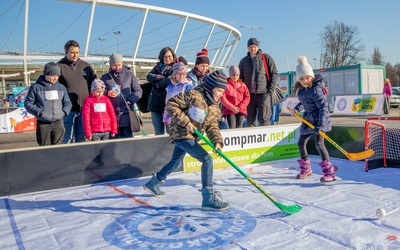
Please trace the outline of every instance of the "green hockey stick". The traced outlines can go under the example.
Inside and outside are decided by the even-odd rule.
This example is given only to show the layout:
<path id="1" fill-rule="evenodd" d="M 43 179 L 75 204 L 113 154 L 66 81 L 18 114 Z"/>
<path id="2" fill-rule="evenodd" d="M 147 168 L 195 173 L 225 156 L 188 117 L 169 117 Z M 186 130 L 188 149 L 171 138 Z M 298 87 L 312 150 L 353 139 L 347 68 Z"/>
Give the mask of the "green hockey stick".
<path id="1" fill-rule="evenodd" d="M 368 158 L 374 154 L 374 152 L 372 149 L 368 149 L 364 151 L 355 153 L 350 153 L 348 152 L 339 145 L 325 133 L 323 131 L 319 131 L 319 135 L 320 135 L 328 141 L 342 153 L 350 160 L 355 161 L 363 160 L 367 158 Z M 313 130 L 315 126 L 298 114 L 294 113 L 293 115 L 307 125 Z"/>
<path id="2" fill-rule="evenodd" d="M 276 206 L 282 211 L 287 213 L 289 214 L 293 214 L 298 212 L 301 211 L 302 207 L 301 206 L 297 204 L 289 206 L 284 205 L 278 202 L 270 195 L 265 191 L 250 177 L 239 167 L 233 162 L 224 154 L 223 154 L 221 150 L 215 148 L 215 147 L 211 141 L 201 134 L 198 130 L 194 130 L 194 133 L 207 143 L 207 144 L 217 152 L 217 154 L 224 158 L 230 165 L 234 168 L 245 178 L 263 194 Z"/>

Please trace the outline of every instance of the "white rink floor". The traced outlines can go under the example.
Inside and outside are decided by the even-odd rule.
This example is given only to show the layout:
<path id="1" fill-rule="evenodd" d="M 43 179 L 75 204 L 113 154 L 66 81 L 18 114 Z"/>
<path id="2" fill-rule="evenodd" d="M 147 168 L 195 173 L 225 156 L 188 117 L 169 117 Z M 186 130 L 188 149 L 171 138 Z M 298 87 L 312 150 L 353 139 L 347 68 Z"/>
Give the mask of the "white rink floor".
<path id="1" fill-rule="evenodd" d="M 204 212 L 200 210 L 201 198 L 200 189 L 200 177 L 198 173 L 175 173 L 170 176 L 164 187 L 167 196 L 163 198 L 155 198 L 147 194 L 141 187 L 149 178 L 132 179 L 109 183 L 4 197 L 0 197 L 0 249 L 196 249 L 384 249 L 400 249 L 400 169 L 389 168 L 364 171 L 364 162 L 352 162 L 340 159 L 332 159 L 333 163 L 339 167 L 338 180 L 328 184 L 320 184 L 321 171 L 318 165 L 319 157 L 311 157 L 314 174 L 305 180 L 296 180 L 297 166 L 296 159 L 291 159 L 252 165 L 242 167 L 266 192 L 270 194 L 280 203 L 287 205 L 299 204 L 304 208 L 293 216 L 282 212 L 233 168 L 228 168 L 214 171 L 215 186 L 221 193 L 224 199 L 231 203 L 231 208 L 223 212 Z M 388 214 L 382 219 L 376 218 L 375 211 L 379 208 L 384 208 Z"/>

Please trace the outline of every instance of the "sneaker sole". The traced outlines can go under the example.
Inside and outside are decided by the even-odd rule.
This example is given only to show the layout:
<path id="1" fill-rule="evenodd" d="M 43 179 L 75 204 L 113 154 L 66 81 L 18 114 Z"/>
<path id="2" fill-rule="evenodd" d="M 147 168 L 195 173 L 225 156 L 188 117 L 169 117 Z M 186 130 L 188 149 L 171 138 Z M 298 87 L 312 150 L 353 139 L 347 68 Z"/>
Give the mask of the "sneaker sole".
<path id="1" fill-rule="evenodd" d="M 151 194 L 155 197 L 160 198 L 165 196 L 165 194 L 158 195 L 153 192 L 153 191 L 146 187 L 148 186 L 144 185 L 143 186 L 144 190 Z"/>
<path id="2" fill-rule="evenodd" d="M 296 179 L 305 179 L 309 176 L 312 175 L 312 172 L 307 175 L 303 177 L 296 176 Z"/>
<path id="3" fill-rule="evenodd" d="M 326 181 L 322 179 L 320 179 L 320 182 L 323 183 L 327 183 L 331 182 L 336 181 L 336 178 L 334 178 L 334 179 Z"/>
<path id="4" fill-rule="evenodd" d="M 217 211 L 222 211 L 226 210 L 230 208 L 230 206 L 228 206 L 224 208 L 217 208 L 205 207 L 201 207 L 201 210 L 204 211 L 215 211 L 219 212 Z"/>

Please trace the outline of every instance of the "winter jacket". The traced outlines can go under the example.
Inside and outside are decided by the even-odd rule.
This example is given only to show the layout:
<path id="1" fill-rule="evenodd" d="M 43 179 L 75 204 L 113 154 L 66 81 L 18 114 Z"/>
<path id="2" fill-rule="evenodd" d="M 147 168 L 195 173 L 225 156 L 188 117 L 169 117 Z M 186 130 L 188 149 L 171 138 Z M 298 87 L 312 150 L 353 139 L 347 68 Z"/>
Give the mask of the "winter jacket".
<path id="1" fill-rule="evenodd" d="M 99 133 L 108 132 L 112 133 L 117 134 L 117 122 L 116 117 L 113 106 L 109 98 L 104 95 L 97 97 L 91 94 L 84 100 L 82 111 L 82 115 L 85 137 L 88 138 L 92 137 L 93 133 Z"/>
<path id="2" fill-rule="evenodd" d="M 152 84 L 152 89 L 149 98 L 147 110 L 152 112 L 163 113 L 165 107 L 166 89 L 170 82 L 172 78 L 173 68 L 172 70 L 173 63 L 166 66 L 163 62 L 158 62 L 156 66 L 148 73 L 147 77 L 147 81 Z"/>
<path id="3" fill-rule="evenodd" d="M 222 147 L 223 143 L 219 128 L 218 119 L 221 115 L 219 107 L 219 103 L 212 104 L 205 96 L 204 91 L 204 85 L 199 85 L 193 89 L 172 97 L 167 103 L 166 108 L 172 118 L 169 133 L 169 137 L 170 141 L 182 139 L 201 140 L 194 134 L 190 133 L 186 130 L 186 126 L 190 121 L 201 133 L 205 132 L 213 144 L 219 143 Z M 204 115 L 203 119 L 198 119 L 196 121 L 194 116 L 189 114 L 196 113 Z"/>
<path id="4" fill-rule="evenodd" d="M 250 93 L 255 94 L 272 93 L 275 89 L 277 85 L 277 76 L 278 72 L 274 61 L 269 55 L 265 53 L 267 65 L 269 69 L 270 80 L 267 82 L 266 74 L 264 66 L 262 59 L 262 53 L 261 49 L 259 49 L 256 56 L 255 73 L 255 93 L 252 92 Z M 238 66 L 240 71 L 240 78 L 246 85 L 250 92 L 251 88 L 253 73 L 253 66 L 252 59 L 249 52 L 248 52 L 246 57 L 242 58 Z"/>
<path id="5" fill-rule="evenodd" d="M 128 109 L 127 109 L 125 101 L 128 103 L 130 110 L 135 110 L 134 105 L 142 96 L 142 90 L 140 86 L 137 78 L 127 67 L 123 67 L 123 70 L 115 75 L 110 68 L 109 73 L 102 75 L 101 80 L 106 84 L 106 90 L 105 94 L 106 96 L 108 91 L 114 88 L 118 88 L 120 90 L 121 94 L 114 98 L 110 98 L 112 104 L 114 108 L 115 114 L 117 118 L 119 128 L 120 127 L 125 127 L 130 126 Z"/>
<path id="6" fill-rule="evenodd" d="M 45 80 L 45 76 L 41 75 L 34 84 L 30 87 L 24 103 L 25 108 L 28 112 L 32 114 L 39 120 L 45 122 L 52 122 L 62 120 L 64 116 L 68 115 L 71 110 L 72 104 L 68 95 L 66 88 L 61 84 L 57 82 L 53 84 Z"/>
<path id="7" fill-rule="evenodd" d="M 88 63 L 80 59 L 75 62 L 71 62 L 65 57 L 57 63 L 61 70 L 61 75 L 58 81 L 65 86 L 67 90 L 69 96 L 72 103 L 72 107 L 71 111 L 76 112 L 81 112 L 83 101 L 90 93 L 90 87 L 93 80 L 97 77 L 92 68 Z"/>
<path id="8" fill-rule="evenodd" d="M 300 102 L 296 105 L 295 110 L 299 112 L 300 111 L 304 110 L 303 117 L 316 127 L 317 127 L 322 131 L 327 132 L 331 130 L 332 126 L 330 117 L 328 109 L 328 105 L 325 94 L 323 89 L 324 85 L 323 79 L 320 74 L 316 74 L 311 87 L 307 88 L 301 87 L 298 92 L 298 98 Z M 302 123 L 300 129 L 300 134 L 304 135 L 307 134 L 314 133 L 314 131 L 306 125 L 307 124 Z"/>
<path id="9" fill-rule="evenodd" d="M 210 72 L 209 70 L 207 71 L 206 72 L 202 77 L 199 77 L 195 72 L 195 68 L 193 68 L 193 69 L 189 71 L 188 75 L 187 75 L 190 80 L 192 81 L 192 85 L 195 87 L 203 83 L 203 82 L 205 78 Z"/>
<path id="10" fill-rule="evenodd" d="M 388 83 L 384 83 L 383 94 L 385 94 L 385 97 L 391 97 L 392 93 L 392 86 L 390 82 Z"/>
<path id="11" fill-rule="evenodd" d="M 168 85 L 167 90 L 166 99 L 166 103 L 167 103 L 169 99 L 179 94 L 183 93 L 188 90 L 193 89 L 193 86 L 191 81 L 187 80 L 183 82 L 179 82 L 175 84 L 171 83 Z M 170 124 L 171 122 L 171 117 L 168 113 L 166 109 L 164 111 L 163 118 L 163 122 L 166 124 Z"/>
<path id="12" fill-rule="evenodd" d="M 224 94 L 221 98 L 221 102 L 223 106 L 222 109 L 222 115 L 227 116 L 225 115 L 230 115 L 235 114 L 233 111 L 235 107 L 239 108 L 238 114 L 242 114 L 247 115 L 247 107 L 250 101 L 250 95 L 249 91 L 247 87 L 243 82 L 239 80 L 235 82 L 230 78 L 228 78 L 226 91 L 225 89 Z"/>

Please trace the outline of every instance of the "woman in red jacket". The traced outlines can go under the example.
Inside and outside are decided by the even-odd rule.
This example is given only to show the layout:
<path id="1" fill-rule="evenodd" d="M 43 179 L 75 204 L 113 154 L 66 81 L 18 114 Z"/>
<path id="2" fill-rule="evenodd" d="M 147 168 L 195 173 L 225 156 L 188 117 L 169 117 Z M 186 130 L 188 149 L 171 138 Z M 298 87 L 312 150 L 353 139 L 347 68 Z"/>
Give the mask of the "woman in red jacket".
<path id="1" fill-rule="evenodd" d="M 250 101 L 250 95 L 249 91 L 247 87 L 239 78 L 240 72 L 238 66 L 231 66 L 229 70 L 230 77 L 227 82 L 227 87 L 224 94 L 221 98 L 222 108 L 222 114 L 227 120 L 229 128 L 241 128 L 244 120 L 244 116 L 247 116 L 247 107 Z"/>
<path id="2" fill-rule="evenodd" d="M 91 92 L 89 96 L 84 99 L 83 108 L 82 107 L 84 133 L 86 138 L 91 141 L 108 140 L 110 136 L 114 137 L 117 132 L 117 122 L 116 117 L 113 106 L 109 98 L 104 95 L 105 85 L 103 81 L 97 78 L 91 83 Z"/>

